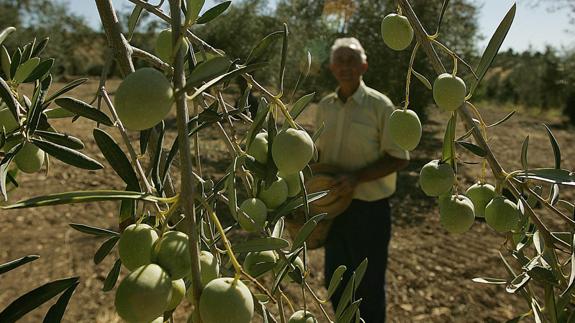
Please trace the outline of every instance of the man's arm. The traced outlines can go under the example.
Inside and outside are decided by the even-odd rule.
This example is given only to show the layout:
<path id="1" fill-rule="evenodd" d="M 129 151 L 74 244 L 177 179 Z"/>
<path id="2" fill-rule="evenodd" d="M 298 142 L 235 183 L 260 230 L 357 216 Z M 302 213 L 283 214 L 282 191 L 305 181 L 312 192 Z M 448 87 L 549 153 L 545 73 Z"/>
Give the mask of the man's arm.
<path id="1" fill-rule="evenodd" d="M 372 164 L 355 172 L 343 174 L 337 177 L 337 181 L 332 188 L 333 191 L 340 192 L 337 194 L 342 196 L 352 194 L 356 186 L 361 183 L 371 181 L 388 175 L 398 171 L 404 168 L 408 165 L 409 161 L 407 160 L 394 157 L 388 154 L 384 154 L 384 156 Z"/>

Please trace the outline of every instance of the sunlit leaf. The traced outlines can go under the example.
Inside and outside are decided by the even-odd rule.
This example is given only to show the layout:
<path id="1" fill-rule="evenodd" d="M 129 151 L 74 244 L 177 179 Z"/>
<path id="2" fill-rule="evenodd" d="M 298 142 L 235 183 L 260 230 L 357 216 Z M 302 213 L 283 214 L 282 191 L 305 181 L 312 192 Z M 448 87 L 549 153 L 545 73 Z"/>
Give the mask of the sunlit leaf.
<path id="1" fill-rule="evenodd" d="M 186 13 L 186 25 L 195 22 L 199 15 L 205 3 L 205 0 L 187 0 L 186 5 L 187 12 Z"/>
<path id="2" fill-rule="evenodd" d="M 428 79 L 423 75 L 412 69 L 412 72 L 416 77 L 428 90 L 432 90 L 432 86 Z"/>
<path id="3" fill-rule="evenodd" d="M 475 71 L 475 73 L 478 77 L 478 79 L 472 81 L 470 88 L 470 95 L 472 95 L 479 84 L 485 75 L 487 71 L 491 65 L 499 50 L 503 42 L 506 37 L 514 18 L 516 10 L 516 4 L 514 3 L 505 16 L 492 37 L 489 42 L 485 50 Z"/>
<path id="4" fill-rule="evenodd" d="M 507 280 L 503 279 L 494 278 L 484 277 L 476 277 L 478 278 L 474 278 L 471 280 L 477 283 L 490 284 L 499 285 L 503 285 L 507 284 Z"/>
<path id="5" fill-rule="evenodd" d="M 14 204 L 1 207 L 4 209 L 11 209 L 48 206 L 55 205 L 81 203 L 104 201 L 108 201 L 128 199 L 139 200 L 151 202 L 161 202 L 163 199 L 152 195 L 138 192 L 117 191 L 111 190 L 96 190 L 94 191 L 87 191 L 69 192 L 57 193 L 36 197 L 29 199 L 20 201 Z"/>
<path id="6" fill-rule="evenodd" d="M 564 185 L 575 186 L 575 173 L 567 170 L 551 168 L 540 168 L 536 169 L 531 169 L 520 173 L 516 175 L 518 178 L 538 180 L 540 181 Z"/>
<path id="7" fill-rule="evenodd" d="M 561 166 L 561 153 L 560 148 L 557 141 L 555 137 L 547 125 L 544 125 L 545 128 L 547 132 L 553 151 L 555 163 L 555 168 L 560 170 Z"/>
<path id="8" fill-rule="evenodd" d="M 32 72 L 39 64 L 40 62 L 40 58 L 36 57 L 35 57 L 26 61 L 20 65 L 17 69 L 15 74 L 13 78 L 13 81 L 17 84 L 22 83 Z"/>
<path id="9" fill-rule="evenodd" d="M 521 155 L 521 160 L 522 168 L 525 170 L 529 169 L 528 168 L 528 157 L 527 157 L 529 141 L 529 136 L 527 136 L 523 142 L 522 146 Z"/>
<path id="10" fill-rule="evenodd" d="M 231 2 L 232 1 L 225 1 L 221 3 L 220 3 L 213 7 L 207 10 L 202 16 L 197 19 L 196 24 L 205 24 L 211 21 L 219 16 L 230 6 Z"/>
<path id="11" fill-rule="evenodd" d="M 14 27 L 8 27 L 4 29 L 0 32 L 0 46 L 10 34 L 16 31 L 16 28 Z"/>

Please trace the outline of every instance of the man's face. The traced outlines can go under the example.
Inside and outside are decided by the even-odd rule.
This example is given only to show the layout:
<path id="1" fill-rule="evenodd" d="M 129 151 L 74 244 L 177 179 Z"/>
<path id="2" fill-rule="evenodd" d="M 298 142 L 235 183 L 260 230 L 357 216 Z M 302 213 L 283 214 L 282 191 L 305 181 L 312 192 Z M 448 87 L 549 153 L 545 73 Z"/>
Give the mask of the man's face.
<path id="1" fill-rule="evenodd" d="M 367 69 L 367 63 L 363 63 L 359 54 L 352 49 L 343 47 L 337 49 L 333 54 L 333 58 L 329 68 L 340 85 L 344 83 L 353 84 L 358 83 L 361 77 Z"/>

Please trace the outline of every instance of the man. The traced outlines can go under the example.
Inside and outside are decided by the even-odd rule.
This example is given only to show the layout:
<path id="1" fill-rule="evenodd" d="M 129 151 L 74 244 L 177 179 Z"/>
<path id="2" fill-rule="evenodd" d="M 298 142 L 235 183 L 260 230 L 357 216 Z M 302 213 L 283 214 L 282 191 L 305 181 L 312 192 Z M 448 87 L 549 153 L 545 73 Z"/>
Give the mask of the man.
<path id="1" fill-rule="evenodd" d="M 335 218 L 325 244 L 325 282 L 327 286 L 336 268 L 343 263 L 348 269 L 344 281 L 331 300 L 336 309 L 345 285 L 354 269 L 366 258 L 368 259 L 367 271 L 356 293 L 356 299 L 362 299 L 360 307 L 361 316 L 366 323 L 381 323 L 385 321 L 385 274 L 387 263 L 388 246 L 391 234 L 391 222 L 388 198 L 394 193 L 396 185 L 396 172 L 408 165 L 409 154 L 391 142 L 388 134 L 387 121 L 394 108 L 392 102 L 384 95 L 364 85 L 362 78 L 368 67 L 365 51 L 358 40 L 354 38 L 340 38 L 335 41 L 331 49 L 330 68 L 339 85 L 335 92 L 324 97 L 317 108 L 317 125 L 325 124 L 325 128 L 317 144 L 320 164 L 329 164 L 337 166 L 343 173 L 336 175 L 336 183 L 331 189 L 341 196 L 353 193 L 353 201 L 346 211 Z"/>

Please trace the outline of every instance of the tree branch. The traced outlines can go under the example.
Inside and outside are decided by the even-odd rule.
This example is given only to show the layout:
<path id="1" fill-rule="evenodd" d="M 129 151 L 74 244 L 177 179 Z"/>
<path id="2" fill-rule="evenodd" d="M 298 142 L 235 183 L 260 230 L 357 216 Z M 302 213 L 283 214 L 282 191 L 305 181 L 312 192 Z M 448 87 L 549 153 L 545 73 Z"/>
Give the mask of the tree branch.
<path id="1" fill-rule="evenodd" d="M 114 9 L 111 0 L 96 0 L 96 3 L 100 18 L 102 22 L 108 43 L 108 46 L 114 51 L 114 55 L 120 67 L 120 71 L 124 77 L 134 71 L 133 63 L 131 58 L 132 50 L 130 45 L 121 32 L 121 28 Z"/>

